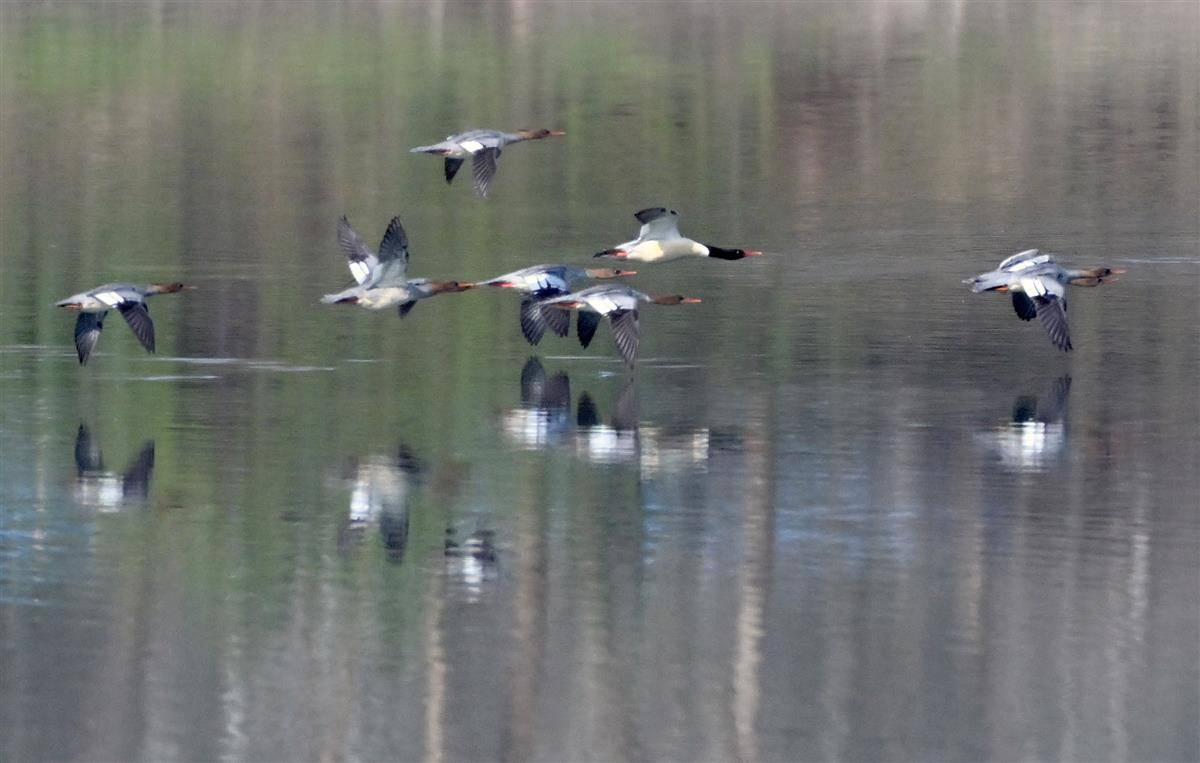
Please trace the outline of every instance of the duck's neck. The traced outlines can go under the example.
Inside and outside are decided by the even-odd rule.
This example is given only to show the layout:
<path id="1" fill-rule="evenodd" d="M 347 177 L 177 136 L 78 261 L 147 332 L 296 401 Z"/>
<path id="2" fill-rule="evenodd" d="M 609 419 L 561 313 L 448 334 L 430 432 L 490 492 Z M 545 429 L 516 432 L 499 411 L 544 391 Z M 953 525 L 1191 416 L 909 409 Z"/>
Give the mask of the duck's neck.
<path id="1" fill-rule="evenodd" d="M 1104 282 L 1106 278 L 1111 277 L 1114 273 L 1113 269 L 1106 267 L 1093 267 L 1089 268 L 1065 268 L 1066 279 L 1071 285 L 1092 287 L 1097 286 Z"/>

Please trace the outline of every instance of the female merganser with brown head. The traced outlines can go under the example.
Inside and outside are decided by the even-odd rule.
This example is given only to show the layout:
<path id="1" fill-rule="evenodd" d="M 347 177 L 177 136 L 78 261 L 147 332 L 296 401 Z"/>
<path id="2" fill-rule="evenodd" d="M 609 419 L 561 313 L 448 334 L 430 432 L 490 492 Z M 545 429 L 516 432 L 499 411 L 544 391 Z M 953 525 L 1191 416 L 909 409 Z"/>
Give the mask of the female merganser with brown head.
<path id="1" fill-rule="evenodd" d="M 151 296 L 195 289 L 196 287 L 177 282 L 169 283 L 158 283 L 141 286 L 126 283 L 106 284 L 59 301 L 56 306 L 80 312 L 75 328 L 75 342 L 80 365 L 86 364 L 99 339 L 103 326 L 103 321 L 110 309 L 117 309 L 147 352 L 155 353 L 155 337 L 154 326 L 147 309 L 146 300 Z"/>
<path id="2" fill-rule="evenodd" d="M 676 295 L 648 295 L 624 285 L 606 284 L 543 301 L 540 306 L 545 313 L 557 309 L 578 309 L 577 334 L 581 345 L 585 348 L 590 344 L 601 318 L 608 316 L 615 342 L 623 359 L 628 366 L 633 367 L 637 357 L 639 344 L 638 303 L 669 305 L 701 302 L 699 298 Z"/>
<path id="3" fill-rule="evenodd" d="M 486 197 L 488 188 L 497 168 L 497 161 L 504 146 L 518 142 L 566 135 L 563 131 L 545 129 L 531 130 L 524 129 L 511 133 L 488 129 L 477 129 L 449 136 L 444 141 L 430 145 L 411 148 L 409 153 L 431 153 L 445 158 L 444 173 L 447 184 L 451 182 L 466 158 L 471 156 L 475 191 L 478 196 Z"/>
<path id="4" fill-rule="evenodd" d="M 406 279 L 409 256 L 407 238 L 398 216 L 392 218 L 382 240 L 377 255 L 370 252 L 344 216 L 338 221 L 338 241 L 348 261 L 349 268 L 358 285 L 337 293 L 324 295 L 322 302 L 330 304 L 356 304 L 365 308 L 376 310 L 397 306 L 401 318 L 407 315 L 419 300 L 442 293 L 463 291 L 472 287 L 470 283 L 462 284 L 457 281 L 431 281 L 427 279 Z"/>
<path id="5" fill-rule="evenodd" d="M 1004 259 L 995 270 L 964 280 L 975 293 L 986 291 L 1011 292 L 1013 308 L 1020 319 L 1028 322 L 1037 316 L 1045 328 L 1052 343 L 1064 352 L 1072 350 L 1066 314 L 1065 286 L 1069 285 L 1091 287 L 1097 286 L 1126 271 L 1121 268 L 1098 267 L 1082 268 L 1065 268 L 1057 264 L 1050 254 L 1032 248 Z"/>
<path id="6" fill-rule="evenodd" d="M 635 213 L 636 219 L 642 224 L 637 238 L 596 254 L 595 257 L 611 257 L 616 259 L 649 262 L 665 262 L 689 256 L 734 260 L 761 255 L 760 251 L 736 248 L 732 249 L 703 244 L 682 236 L 678 229 L 679 212 L 661 207 L 643 209 Z"/>
<path id="7" fill-rule="evenodd" d="M 473 285 L 515 289 L 525 294 L 520 306 L 520 322 L 523 335 L 531 345 L 537 345 L 542 337 L 547 326 L 558 336 L 564 337 L 569 333 L 570 315 L 566 310 L 556 310 L 543 313 L 539 305 L 548 298 L 570 294 L 572 282 L 588 279 L 602 280 L 635 275 L 636 271 L 611 268 L 583 268 L 564 265 L 543 264 L 524 268 Z"/>

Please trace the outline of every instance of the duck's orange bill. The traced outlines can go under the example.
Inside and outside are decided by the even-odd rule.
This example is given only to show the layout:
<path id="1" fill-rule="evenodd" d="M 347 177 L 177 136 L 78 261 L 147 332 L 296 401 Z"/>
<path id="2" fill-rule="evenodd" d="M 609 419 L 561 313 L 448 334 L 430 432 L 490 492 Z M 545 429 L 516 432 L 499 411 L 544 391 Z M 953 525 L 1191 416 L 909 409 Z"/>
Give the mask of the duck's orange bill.
<path id="1" fill-rule="evenodd" d="M 685 297 L 680 301 L 683 303 L 701 303 L 703 299 L 695 297 Z"/>

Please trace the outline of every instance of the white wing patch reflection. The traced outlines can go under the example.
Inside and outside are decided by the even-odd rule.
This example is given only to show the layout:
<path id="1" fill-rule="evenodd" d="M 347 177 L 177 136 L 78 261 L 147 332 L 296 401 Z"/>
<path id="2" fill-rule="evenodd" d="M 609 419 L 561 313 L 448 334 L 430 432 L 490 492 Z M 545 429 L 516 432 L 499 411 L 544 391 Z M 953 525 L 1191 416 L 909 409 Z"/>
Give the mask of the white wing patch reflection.
<path id="1" fill-rule="evenodd" d="M 1061 376 L 1053 382 L 1048 393 L 1041 397 L 1026 395 L 1016 398 L 1009 422 L 979 433 L 976 438 L 999 457 L 1002 467 L 1012 472 L 1041 472 L 1052 466 L 1064 451 L 1067 439 L 1066 418 L 1068 397 L 1071 384 L 1071 376 Z"/>

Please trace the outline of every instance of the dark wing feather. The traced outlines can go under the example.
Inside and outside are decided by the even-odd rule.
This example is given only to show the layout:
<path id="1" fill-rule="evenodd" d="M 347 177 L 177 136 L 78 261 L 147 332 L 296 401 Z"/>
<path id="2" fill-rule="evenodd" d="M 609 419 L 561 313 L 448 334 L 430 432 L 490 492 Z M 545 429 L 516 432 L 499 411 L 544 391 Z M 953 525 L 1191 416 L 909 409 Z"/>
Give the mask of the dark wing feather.
<path id="1" fill-rule="evenodd" d="M 551 309 L 542 312 L 542 317 L 546 326 L 550 328 L 553 333 L 560 337 L 565 337 L 569 334 L 570 320 L 570 311 L 559 309 Z"/>
<path id="2" fill-rule="evenodd" d="M 1017 316 L 1024 321 L 1031 321 L 1037 314 L 1037 307 L 1031 298 L 1022 292 L 1016 291 L 1012 291 L 1012 303 Z"/>
<path id="3" fill-rule="evenodd" d="M 559 372 L 549 379 L 545 387 L 542 398 L 541 407 L 548 410 L 569 412 L 571 398 L 569 376 L 564 372 Z"/>
<path id="4" fill-rule="evenodd" d="M 350 262 L 369 262 L 374 258 L 374 254 L 367 249 L 360 238 L 350 225 L 346 217 L 342 216 L 338 222 L 337 231 L 338 241 L 345 255 Z"/>
<path id="5" fill-rule="evenodd" d="M 587 348 L 591 342 L 594 335 L 601 320 L 601 316 L 597 313 L 588 311 L 580 310 L 578 314 L 577 323 L 577 336 L 582 347 Z"/>
<path id="6" fill-rule="evenodd" d="M 520 303 L 520 323 L 523 335 L 531 345 L 538 345 L 544 333 L 550 315 L 544 315 L 538 300 L 526 296 Z M 561 309 L 548 309 L 547 313 L 555 315 L 562 314 L 569 322 L 569 312 Z"/>
<path id="7" fill-rule="evenodd" d="M 1068 375 L 1064 375 L 1055 380 L 1051 388 L 1049 399 L 1041 411 L 1041 418 L 1048 422 L 1055 422 L 1060 421 L 1065 417 L 1072 378 Z"/>
<path id="8" fill-rule="evenodd" d="M 450 184 L 465 160 L 460 158 L 446 157 L 444 165 L 444 173 L 447 184 Z"/>
<path id="9" fill-rule="evenodd" d="M 414 300 L 411 300 L 398 305 L 398 314 L 401 319 L 407 316 L 416 305 L 418 301 Z"/>
<path id="10" fill-rule="evenodd" d="M 581 427 L 592 427 L 596 426 L 600 423 L 600 419 L 598 411 L 593 401 L 588 392 L 584 391 L 580 396 L 578 401 L 576 421 L 577 425 Z"/>
<path id="11" fill-rule="evenodd" d="M 133 497 L 145 498 L 148 492 L 148 485 L 154 465 L 155 453 L 155 447 L 153 441 L 147 441 L 144 445 L 136 458 L 122 476 L 122 485 L 123 493 L 126 498 Z"/>
<path id="12" fill-rule="evenodd" d="M 638 315 L 638 310 L 616 310 L 609 314 L 611 329 L 618 349 L 627 366 L 634 367 L 637 358 L 639 342 Z"/>
<path id="13" fill-rule="evenodd" d="M 141 344 L 150 353 L 155 353 L 155 338 L 154 327 L 145 303 L 123 303 L 118 309 Z"/>
<path id="14" fill-rule="evenodd" d="M 101 313 L 80 313 L 75 326 L 75 343 L 80 364 L 86 364 L 99 339 L 103 326 L 102 322 L 108 311 Z"/>
<path id="15" fill-rule="evenodd" d="M 500 154 L 500 148 L 484 148 L 475 153 L 472 160 L 472 170 L 476 194 L 481 197 L 486 197 L 490 183 L 496 171 L 497 166 L 496 162 Z"/>
<path id="16" fill-rule="evenodd" d="M 406 234 L 401 224 L 399 216 L 395 216 L 390 221 L 379 248 L 378 259 L 381 263 L 400 258 L 407 264 L 408 260 L 408 242 Z"/>
<path id="17" fill-rule="evenodd" d="M 1066 311 L 1066 302 L 1061 298 L 1051 296 L 1049 297 L 1038 297 L 1034 300 L 1037 307 L 1037 315 L 1045 328 L 1052 343 L 1061 350 L 1069 352 L 1073 349 L 1069 335 Z"/>
<path id="18" fill-rule="evenodd" d="M 643 225 L 648 223 L 668 213 L 667 209 L 663 207 L 656 207 L 654 208 L 646 208 L 635 213 L 635 218 Z"/>
<path id="19" fill-rule="evenodd" d="M 523 366 L 520 379 L 521 402 L 526 405 L 534 405 L 542 398 L 546 380 L 546 372 L 537 357 L 530 357 Z"/>
<path id="20" fill-rule="evenodd" d="M 636 377 L 631 376 L 624 386 L 616 399 L 612 421 L 613 428 L 622 431 L 636 431 L 638 427 L 639 411 L 638 398 L 635 380 Z"/>
<path id="21" fill-rule="evenodd" d="M 101 450 L 91 436 L 89 429 L 81 423 L 77 432 L 74 455 L 78 473 L 84 473 L 102 471 L 104 468 Z"/>

